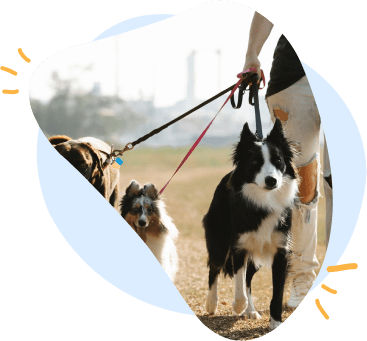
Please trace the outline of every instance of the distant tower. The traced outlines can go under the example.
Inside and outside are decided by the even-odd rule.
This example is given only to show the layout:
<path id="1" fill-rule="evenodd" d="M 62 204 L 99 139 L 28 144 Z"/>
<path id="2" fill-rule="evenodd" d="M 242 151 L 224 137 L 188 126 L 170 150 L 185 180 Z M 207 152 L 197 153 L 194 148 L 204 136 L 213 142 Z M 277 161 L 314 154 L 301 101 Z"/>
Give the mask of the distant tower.
<path id="1" fill-rule="evenodd" d="M 99 96 L 101 95 L 101 87 L 100 82 L 94 82 L 92 91 L 90 92 L 94 95 Z"/>
<path id="2" fill-rule="evenodd" d="M 217 55 L 218 53 L 218 91 L 220 92 L 222 90 L 221 87 L 221 81 L 220 83 L 221 79 L 221 51 L 219 48 L 218 50 L 216 50 Z"/>
<path id="3" fill-rule="evenodd" d="M 119 46 L 118 35 L 116 35 L 115 38 L 115 59 L 116 57 L 115 66 L 115 96 L 118 97 L 119 97 Z"/>
<path id="4" fill-rule="evenodd" d="M 197 53 L 193 50 L 187 59 L 187 100 L 190 106 L 194 105 L 195 99 L 195 53 Z"/>

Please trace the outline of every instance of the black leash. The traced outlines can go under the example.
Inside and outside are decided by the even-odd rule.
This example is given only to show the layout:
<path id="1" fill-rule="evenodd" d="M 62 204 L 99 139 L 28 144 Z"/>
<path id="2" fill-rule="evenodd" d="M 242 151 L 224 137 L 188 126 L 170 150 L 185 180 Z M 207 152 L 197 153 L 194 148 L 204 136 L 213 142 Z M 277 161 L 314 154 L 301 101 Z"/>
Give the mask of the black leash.
<path id="1" fill-rule="evenodd" d="M 249 89 L 250 93 L 249 94 L 249 104 L 255 107 L 256 132 L 257 137 L 262 140 L 263 138 L 261 119 L 259 105 L 258 92 L 259 88 L 258 81 L 260 78 L 258 74 L 254 73 L 253 75 L 243 81 L 239 88 L 237 104 L 235 103 L 234 96 L 231 99 L 231 104 L 234 109 L 239 109 L 242 105 L 243 96 L 249 83 L 253 83 L 252 84 Z"/>
<path id="2" fill-rule="evenodd" d="M 207 100 L 190 110 L 160 127 L 155 129 L 149 133 L 140 138 L 133 142 L 129 143 L 121 150 L 113 150 L 111 146 L 111 153 L 107 154 L 107 158 L 103 165 L 102 169 L 104 170 L 108 165 L 108 164 L 112 164 L 116 157 L 123 154 L 126 151 L 131 150 L 137 145 L 145 141 L 151 137 L 159 133 L 173 124 L 184 118 L 190 114 L 211 102 L 220 97 L 226 93 L 230 91 L 235 87 L 237 83 L 236 83 L 214 96 Z"/>
<path id="3" fill-rule="evenodd" d="M 233 85 L 214 96 L 202 103 L 190 110 L 176 118 L 172 120 L 166 124 L 154 130 L 135 141 L 131 143 L 133 147 L 140 143 L 157 134 L 171 125 L 186 117 L 187 116 L 197 110 L 211 102 L 228 92 L 231 91 L 236 84 Z"/>
<path id="4" fill-rule="evenodd" d="M 195 111 L 206 105 L 211 102 L 220 97 L 226 93 L 234 89 L 235 86 L 238 86 L 238 82 L 214 96 L 188 111 L 160 127 L 155 129 L 149 133 L 145 135 L 133 142 L 129 143 L 121 150 L 114 150 L 111 146 L 111 153 L 107 154 L 107 158 L 104 163 L 102 169 L 104 170 L 108 165 L 113 163 L 116 158 L 121 155 L 126 151 L 131 150 L 137 145 L 145 141 L 151 137 L 159 133 L 173 124 L 186 117 Z M 243 95 L 246 90 L 247 86 L 251 83 L 249 98 L 249 103 L 255 107 L 256 123 L 256 133 L 259 138 L 263 139 L 261 123 L 259 106 L 258 97 L 258 86 L 257 81 L 259 80 L 259 76 L 255 73 L 252 75 L 242 80 L 242 82 L 239 86 L 238 99 L 237 105 L 235 104 L 233 96 L 230 98 L 231 102 L 233 108 L 237 109 L 241 107 L 242 103 Z M 253 98 L 254 104 L 252 101 Z"/>
<path id="5" fill-rule="evenodd" d="M 236 84 L 234 84 L 221 92 L 202 103 L 190 110 L 160 127 L 155 129 L 149 133 L 145 135 L 133 142 L 129 143 L 121 150 L 115 150 L 109 154 L 113 157 L 116 157 L 123 154 L 126 151 L 131 150 L 137 145 L 145 141 L 151 137 L 159 133 L 173 124 L 184 118 L 190 114 L 211 102 L 220 97 L 234 88 Z"/>

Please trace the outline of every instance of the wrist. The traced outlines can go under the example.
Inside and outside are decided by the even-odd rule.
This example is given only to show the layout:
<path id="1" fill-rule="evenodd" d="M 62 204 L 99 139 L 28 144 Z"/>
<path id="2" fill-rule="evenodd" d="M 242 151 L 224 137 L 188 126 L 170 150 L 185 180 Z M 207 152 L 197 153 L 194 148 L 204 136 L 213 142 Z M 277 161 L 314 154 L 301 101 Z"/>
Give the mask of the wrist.
<path id="1" fill-rule="evenodd" d="M 258 55 L 255 50 L 251 51 L 247 51 L 246 56 L 246 58 L 255 58 L 253 57 L 257 58 L 258 56 Z"/>
<path id="2" fill-rule="evenodd" d="M 248 48 L 246 53 L 246 57 L 255 57 L 257 58 L 259 56 L 260 52 L 261 49 L 260 49 L 255 46 L 251 46 L 251 44 Z"/>

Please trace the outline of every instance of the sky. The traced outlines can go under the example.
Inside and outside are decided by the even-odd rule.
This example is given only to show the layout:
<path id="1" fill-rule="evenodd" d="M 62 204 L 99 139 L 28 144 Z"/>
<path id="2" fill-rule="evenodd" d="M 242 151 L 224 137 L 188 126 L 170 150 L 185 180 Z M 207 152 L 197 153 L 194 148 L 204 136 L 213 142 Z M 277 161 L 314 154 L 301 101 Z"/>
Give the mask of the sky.
<path id="1" fill-rule="evenodd" d="M 195 97 L 204 100 L 233 84 L 237 81 L 236 75 L 242 70 L 245 60 L 249 31 L 254 11 L 240 4 L 228 2 L 212 2 L 198 6 L 193 9 L 157 23 L 112 37 L 69 48 L 50 57 L 39 66 L 31 80 L 30 95 L 31 99 L 49 100 L 53 93 L 51 78 L 52 72 L 57 71 L 62 78 L 71 78 L 76 79 L 74 91 L 90 91 L 96 82 L 100 83 L 102 95 L 114 95 L 118 84 L 120 97 L 126 100 L 153 99 L 156 106 L 169 106 L 186 97 L 187 71 L 187 57 L 194 49 L 196 53 L 195 66 Z M 259 58 L 268 81 L 274 49 L 281 34 L 275 27 L 264 46 Z M 221 59 L 218 58 L 217 50 L 221 50 Z M 260 96 L 264 96 L 266 89 L 260 91 Z"/>

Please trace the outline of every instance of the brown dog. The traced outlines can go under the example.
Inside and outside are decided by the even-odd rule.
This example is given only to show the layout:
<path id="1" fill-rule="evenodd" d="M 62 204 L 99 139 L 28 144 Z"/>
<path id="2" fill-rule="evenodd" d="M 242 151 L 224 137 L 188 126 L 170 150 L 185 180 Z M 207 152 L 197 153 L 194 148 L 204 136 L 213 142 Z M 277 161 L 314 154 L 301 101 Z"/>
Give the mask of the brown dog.
<path id="1" fill-rule="evenodd" d="M 119 170 L 108 165 L 103 171 L 102 166 L 106 158 L 106 153 L 110 153 L 111 149 L 109 145 L 98 139 L 91 137 L 87 137 L 74 140 L 67 136 L 61 135 L 50 137 L 49 142 L 53 145 L 58 152 L 76 168 L 110 203 L 118 211 L 118 190 Z"/>

